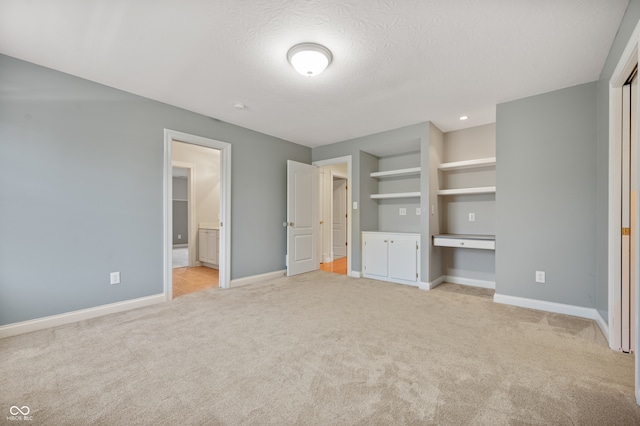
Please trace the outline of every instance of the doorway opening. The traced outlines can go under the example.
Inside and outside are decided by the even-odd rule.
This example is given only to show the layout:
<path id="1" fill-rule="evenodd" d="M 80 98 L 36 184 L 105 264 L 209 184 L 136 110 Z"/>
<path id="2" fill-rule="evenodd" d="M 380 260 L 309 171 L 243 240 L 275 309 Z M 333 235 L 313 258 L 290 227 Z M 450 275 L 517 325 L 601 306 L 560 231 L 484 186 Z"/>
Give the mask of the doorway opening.
<path id="1" fill-rule="evenodd" d="M 319 167 L 319 227 L 318 250 L 321 270 L 345 275 L 349 275 L 351 260 L 350 256 L 351 224 L 350 209 L 351 203 L 350 178 L 350 157 L 343 157 L 335 159 L 313 163 Z"/>
<path id="2" fill-rule="evenodd" d="M 220 182 L 220 151 L 213 148 L 172 140 L 173 191 L 172 204 L 173 214 L 172 223 L 173 253 L 172 276 L 173 289 L 172 298 L 204 290 L 219 287 L 219 262 Z"/>
<path id="3" fill-rule="evenodd" d="M 217 287 L 229 288 L 230 245 L 230 144 L 165 129 L 165 274 L 165 299 L 170 300 L 189 293 Z"/>

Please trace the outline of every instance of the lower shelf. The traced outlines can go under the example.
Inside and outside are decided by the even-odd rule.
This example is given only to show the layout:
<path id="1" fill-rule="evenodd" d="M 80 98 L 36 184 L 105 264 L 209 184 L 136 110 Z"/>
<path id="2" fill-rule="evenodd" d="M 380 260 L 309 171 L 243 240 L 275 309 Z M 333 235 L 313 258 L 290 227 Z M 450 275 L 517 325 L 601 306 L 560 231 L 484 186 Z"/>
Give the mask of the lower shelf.
<path id="1" fill-rule="evenodd" d="M 452 234 L 442 234 L 433 236 L 433 245 L 436 246 L 448 247 L 467 248 L 478 249 L 495 250 L 495 235 L 474 235 Z"/>

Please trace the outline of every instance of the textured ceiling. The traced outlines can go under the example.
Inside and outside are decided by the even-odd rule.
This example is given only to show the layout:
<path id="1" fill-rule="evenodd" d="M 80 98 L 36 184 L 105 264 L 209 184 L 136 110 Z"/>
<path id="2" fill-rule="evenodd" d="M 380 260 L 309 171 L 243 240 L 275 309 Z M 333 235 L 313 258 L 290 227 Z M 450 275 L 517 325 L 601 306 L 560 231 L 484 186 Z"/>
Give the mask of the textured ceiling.
<path id="1" fill-rule="evenodd" d="M 19 58 L 304 145 L 317 146 L 429 120 L 445 131 L 494 122 L 496 104 L 597 79 L 629 0 L 186 0 L 86 0 L 64 1 L 0 0 L 0 52 Z M 307 41 L 321 43 L 333 51 L 334 61 L 322 75 L 312 78 L 301 76 L 287 63 L 286 54 L 291 45 Z M 247 105 L 244 110 L 233 109 L 237 102 Z M 457 118 L 464 114 L 471 118 L 463 123 Z"/>

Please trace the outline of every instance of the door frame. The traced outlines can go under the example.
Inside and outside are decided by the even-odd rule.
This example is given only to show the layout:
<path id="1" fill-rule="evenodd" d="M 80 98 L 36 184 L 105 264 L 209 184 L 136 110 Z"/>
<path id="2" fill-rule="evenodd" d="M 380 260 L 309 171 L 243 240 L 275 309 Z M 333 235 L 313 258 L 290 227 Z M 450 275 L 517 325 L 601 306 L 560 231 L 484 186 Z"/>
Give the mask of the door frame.
<path id="1" fill-rule="evenodd" d="M 192 163 L 177 161 L 172 161 L 172 168 L 175 167 L 188 169 L 188 198 L 187 202 L 188 210 L 188 258 L 188 267 L 196 266 L 197 263 L 196 258 L 196 243 L 197 233 L 195 209 L 193 203 L 196 195 L 195 188 L 194 173 L 195 165 Z"/>
<path id="2" fill-rule="evenodd" d="M 332 189 L 331 187 L 330 208 L 331 213 L 330 218 L 330 245 L 331 249 L 330 253 L 331 261 L 335 261 L 335 255 L 333 249 L 334 245 L 333 236 L 333 226 L 334 222 L 333 213 L 333 203 L 334 199 L 333 188 L 334 181 L 337 179 L 345 180 L 346 186 L 345 194 L 348 191 L 350 186 L 348 176 L 343 173 L 337 172 L 331 169 L 330 173 L 331 181 Z M 348 237 L 349 232 L 348 221 L 350 215 L 349 212 L 349 203 L 347 198 L 345 209 L 347 216 L 347 220 L 345 224 L 347 228 L 346 233 Z M 348 250 L 345 248 L 345 256 L 349 256 Z M 347 248 L 349 244 L 347 241 Z"/>
<path id="3" fill-rule="evenodd" d="M 360 273 L 353 273 L 352 268 L 353 249 L 352 238 L 353 227 L 352 224 L 353 208 L 352 193 L 353 182 L 352 171 L 352 156 L 350 155 L 345 156 L 322 160 L 312 162 L 312 164 L 318 167 L 322 167 L 326 166 L 347 163 L 347 210 L 348 214 L 347 221 L 347 275 L 354 277 L 360 278 Z"/>
<path id="4" fill-rule="evenodd" d="M 621 207 L 622 185 L 620 173 L 621 167 L 622 133 L 620 124 L 622 120 L 622 107 L 623 87 L 628 77 L 639 62 L 640 26 L 640 21 L 636 26 L 621 56 L 609 82 L 609 206 L 608 231 L 609 237 L 608 248 L 608 329 L 607 338 L 611 349 L 617 350 L 621 338 L 620 325 L 616 325 L 621 303 L 621 230 Z M 640 331 L 638 309 L 640 305 L 640 293 L 638 289 L 638 276 L 635 283 L 631 283 L 635 288 L 635 317 L 635 329 L 636 333 L 635 346 L 635 392 L 636 402 L 640 405 L 640 354 L 638 354 L 638 332 Z M 638 256 L 631 260 L 635 265 L 637 271 L 640 264 Z M 636 247 L 640 236 L 636 235 Z"/>
<path id="5" fill-rule="evenodd" d="M 163 209 L 164 213 L 163 218 L 164 225 L 163 240 L 164 249 L 163 276 L 165 300 L 172 300 L 172 212 L 172 141 L 176 141 L 215 149 L 220 151 L 220 231 L 219 283 L 221 288 L 229 288 L 231 271 L 231 144 L 225 142 L 164 128 L 164 135 Z"/>

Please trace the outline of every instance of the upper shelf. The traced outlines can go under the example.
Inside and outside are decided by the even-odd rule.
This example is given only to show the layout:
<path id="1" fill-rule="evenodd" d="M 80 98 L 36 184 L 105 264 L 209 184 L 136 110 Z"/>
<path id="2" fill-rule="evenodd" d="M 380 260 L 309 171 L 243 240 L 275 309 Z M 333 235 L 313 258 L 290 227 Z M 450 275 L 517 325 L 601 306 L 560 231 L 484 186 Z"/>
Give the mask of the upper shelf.
<path id="1" fill-rule="evenodd" d="M 438 190 L 437 195 L 458 195 L 475 194 L 479 194 L 496 193 L 496 186 L 491 186 L 489 187 L 463 188 L 459 189 L 444 189 Z"/>
<path id="2" fill-rule="evenodd" d="M 395 193 L 375 194 L 371 194 L 370 197 L 372 199 L 382 199 L 405 198 L 418 198 L 422 195 L 421 194 L 420 192 L 407 192 L 403 193 Z"/>
<path id="3" fill-rule="evenodd" d="M 496 157 L 492 157 L 488 158 L 476 159 L 471 160 L 461 161 L 456 162 L 442 163 L 438 165 L 438 169 L 445 171 L 452 170 L 459 170 L 471 168 L 475 168 L 492 166 L 496 166 Z"/>
<path id="4" fill-rule="evenodd" d="M 400 169 L 394 170 L 374 172 L 370 173 L 370 176 L 376 178 L 382 178 L 391 177 L 404 176 L 420 174 L 421 172 L 421 167 L 416 167 L 412 168 Z"/>

